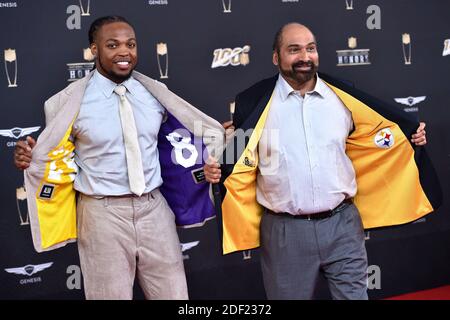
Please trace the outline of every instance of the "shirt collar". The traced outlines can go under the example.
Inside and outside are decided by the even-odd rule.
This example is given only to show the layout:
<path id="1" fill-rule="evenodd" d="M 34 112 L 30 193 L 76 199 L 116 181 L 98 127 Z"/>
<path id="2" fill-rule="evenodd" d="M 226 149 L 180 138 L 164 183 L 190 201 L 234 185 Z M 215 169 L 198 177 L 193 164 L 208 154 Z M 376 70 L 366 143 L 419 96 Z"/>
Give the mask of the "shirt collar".
<path id="1" fill-rule="evenodd" d="M 324 81 L 323 80 L 319 78 L 318 74 L 316 74 L 316 79 L 317 79 L 315 87 L 313 91 L 313 92 L 317 93 L 320 97 L 324 98 L 325 97 L 326 89 L 328 88 Z"/>
<path id="2" fill-rule="evenodd" d="M 283 102 L 288 98 L 290 94 L 296 93 L 297 91 L 293 89 L 289 83 L 283 78 L 281 74 L 279 74 L 277 85 L 279 89 L 280 96 Z M 316 76 L 316 82 L 315 86 L 313 90 L 306 92 L 309 94 L 316 93 L 319 97 L 324 97 L 325 90 L 324 86 L 326 86 L 326 84 L 319 77 L 317 73 L 316 72 L 315 78 Z"/>
<path id="3" fill-rule="evenodd" d="M 109 98 L 112 94 L 115 88 L 118 84 L 117 84 L 104 76 L 97 70 L 95 70 L 93 77 L 96 84 L 106 97 Z M 134 95 L 135 93 L 134 78 L 130 77 L 122 83 L 121 84 L 125 86 L 128 92 L 129 92 Z"/>

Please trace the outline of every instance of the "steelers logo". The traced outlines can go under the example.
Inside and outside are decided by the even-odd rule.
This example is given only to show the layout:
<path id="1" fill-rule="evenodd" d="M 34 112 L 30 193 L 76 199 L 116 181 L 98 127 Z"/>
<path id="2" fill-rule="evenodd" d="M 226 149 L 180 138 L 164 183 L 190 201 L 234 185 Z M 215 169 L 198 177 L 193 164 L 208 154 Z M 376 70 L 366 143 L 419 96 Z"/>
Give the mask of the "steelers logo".
<path id="1" fill-rule="evenodd" d="M 379 130 L 374 139 L 375 144 L 377 147 L 386 149 L 392 147 L 394 144 L 394 136 L 392 132 L 389 128 L 384 128 L 384 129 Z"/>

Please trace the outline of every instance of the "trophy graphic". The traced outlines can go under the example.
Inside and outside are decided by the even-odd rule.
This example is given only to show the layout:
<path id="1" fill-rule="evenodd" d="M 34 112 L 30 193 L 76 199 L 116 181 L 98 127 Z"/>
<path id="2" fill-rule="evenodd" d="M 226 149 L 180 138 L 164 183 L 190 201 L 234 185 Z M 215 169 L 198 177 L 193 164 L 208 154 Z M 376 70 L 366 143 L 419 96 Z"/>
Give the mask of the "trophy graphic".
<path id="1" fill-rule="evenodd" d="M 230 116 L 230 120 L 233 121 L 233 118 L 235 110 L 235 102 L 231 102 L 229 106 Z"/>
<path id="2" fill-rule="evenodd" d="M 83 56 L 84 60 L 88 61 L 92 61 L 96 58 L 95 57 L 92 53 L 90 48 L 87 48 L 83 49 Z"/>
<path id="3" fill-rule="evenodd" d="M 370 49 L 356 49 L 357 45 L 357 38 L 352 36 L 348 38 L 348 46 L 351 50 L 336 50 L 337 54 L 338 62 L 337 66 L 350 66 L 363 65 L 367 65 L 371 64 L 369 57 Z"/>
<path id="4" fill-rule="evenodd" d="M 450 39 L 446 39 L 444 42 L 444 47 L 443 54 L 441 55 L 445 56 L 450 55 Z"/>
<path id="5" fill-rule="evenodd" d="M 167 79 L 168 77 L 168 53 L 167 44 L 165 43 L 158 43 L 157 46 L 157 58 L 160 75 L 160 78 L 163 79 Z M 166 56 L 165 72 L 163 74 L 160 61 L 160 56 Z"/>
<path id="6" fill-rule="evenodd" d="M 231 0 L 228 0 L 228 1 L 227 5 L 226 2 L 227 0 L 222 0 L 223 7 L 224 11 L 222 12 L 227 13 L 231 13 Z"/>
<path id="7" fill-rule="evenodd" d="M 250 50 L 250 46 L 245 46 L 243 49 L 242 53 L 240 55 L 239 60 L 241 65 L 245 66 L 249 64 L 250 63 L 249 58 L 248 50 L 249 51 Z"/>
<path id="8" fill-rule="evenodd" d="M 410 65 L 411 63 L 411 38 L 409 34 L 405 33 L 403 34 L 402 35 L 402 45 L 404 60 L 406 65 Z"/>
<path id="9" fill-rule="evenodd" d="M 349 10 L 353 10 L 353 0 L 348 0 L 344 1 L 346 2 L 346 9 Z"/>
<path id="10" fill-rule="evenodd" d="M 82 14 L 81 12 L 82 17 L 83 16 L 90 16 L 90 0 L 87 1 L 87 8 L 85 12 L 82 2 L 82 0 L 79 0 L 79 2 Z"/>
<path id="11" fill-rule="evenodd" d="M 357 38 L 353 37 L 349 37 L 348 40 L 348 47 L 351 49 L 355 49 L 357 46 Z"/>
<path id="12" fill-rule="evenodd" d="M 16 53 L 15 49 L 8 49 L 4 50 L 4 57 L 5 69 L 8 81 L 8 87 L 17 87 L 17 60 Z M 8 70 L 8 64 L 7 62 L 11 63 L 14 62 L 15 66 L 15 71 L 14 80 L 12 83 Z"/>
<path id="13" fill-rule="evenodd" d="M 90 71 L 92 71 L 95 64 L 93 61 L 96 57 L 92 55 L 90 48 L 85 48 L 87 49 L 83 49 L 83 59 L 87 62 L 73 63 L 68 63 L 66 64 L 68 68 L 69 73 L 69 77 L 68 81 L 71 82 L 80 79 L 89 74 Z"/>
<path id="14" fill-rule="evenodd" d="M 243 260 L 247 260 L 251 259 L 251 250 L 246 250 L 242 252 L 243 254 Z"/>
<path id="15" fill-rule="evenodd" d="M 24 187 L 21 187 L 16 189 L 16 202 L 19 216 L 20 220 L 20 225 L 29 225 L 29 217 L 28 212 L 26 206 L 26 202 L 27 196 Z M 24 209 L 25 214 L 23 214 L 22 209 Z"/>

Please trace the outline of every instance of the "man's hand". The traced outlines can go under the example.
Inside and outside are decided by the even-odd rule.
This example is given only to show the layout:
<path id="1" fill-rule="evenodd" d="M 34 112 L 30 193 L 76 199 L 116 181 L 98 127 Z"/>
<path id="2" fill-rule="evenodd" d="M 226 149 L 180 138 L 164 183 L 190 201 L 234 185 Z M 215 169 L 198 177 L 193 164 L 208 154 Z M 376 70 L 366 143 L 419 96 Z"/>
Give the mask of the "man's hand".
<path id="1" fill-rule="evenodd" d="M 415 134 L 412 135 L 412 139 L 410 140 L 417 146 L 422 146 L 426 144 L 427 143 L 426 138 L 426 131 L 424 130 L 427 123 L 421 122 Z"/>
<path id="2" fill-rule="evenodd" d="M 14 163 L 17 168 L 23 170 L 28 168 L 30 164 L 32 158 L 31 151 L 34 146 L 35 146 L 36 142 L 32 137 L 28 136 L 25 141 L 18 141 L 15 147 L 14 154 Z"/>
<path id="3" fill-rule="evenodd" d="M 223 128 L 225 129 L 226 135 L 227 136 L 234 132 L 235 130 L 235 126 L 234 128 L 233 121 L 231 120 L 223 123 L 222 124 Z"/>
<path id="4" fill-rule="evenodd" d="M 207 163 L 203 166 L 206 181 L 210 183 L 218 183 L 220 180 L 221 175 L 221 171 L 220 166 L 216 159 L 210 156 L 207 161 Z"/>
<path id="5" fill-rule="evenodd" d="M 216 159 L 210 156 L 209 155 L 208 161 L 207 159 L 206 163 L 203 168 L 204 169 L 205 179 L 210 183 L 218 183 L 220 182 L 221 172 L 220 166 Z M 225 130 L 226 137 L 230 137 L 230 135 L 234 133 L 235 128 L 233 124 L 233 121 L 228 121 L 223 123 L 222 124 L 222 125 Z"/>

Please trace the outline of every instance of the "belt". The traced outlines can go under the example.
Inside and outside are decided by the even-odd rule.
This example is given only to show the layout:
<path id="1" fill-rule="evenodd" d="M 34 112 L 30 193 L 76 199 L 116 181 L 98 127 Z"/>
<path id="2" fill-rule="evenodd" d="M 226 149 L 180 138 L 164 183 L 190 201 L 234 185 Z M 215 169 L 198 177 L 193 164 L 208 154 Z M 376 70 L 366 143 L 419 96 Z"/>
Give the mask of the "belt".
<path id="1" fill-rule="evenodd" d="M 153 196 L 152 192 L 146 192 L 148 193 L 144 193 L 141 195 L 131 194 L 117 195 L 109 196 L 107 197 L 114 198 L 118 198 L 116 199 L 123 198 L 136 198 L 145 197 L 149 197 L 153 199 L 154 199 L 154 194 Z"/>
<path id="2" fill-rule="evenodd" d="M 333 216 L 341 211 L 354 202 L 350 198 L 344 200 L 335 208 L 331 210 L 321 212 L 312 214 L 305 214 L 293 215 L 289 213 L 284 212 L 278 213 L 276 213 L 268 209 L 267 210 L 268 213 L 273 215 L 284 216 L 289 217 L 294 219 L 315 220 L 320 220 L 328 218 Z"/>
<path id="3" fill-rule="evenodd" d="M 155 199 L 154 193 L 156 189 L 150 192 L 144 193 L 140 196 L 139 196 L 135 194 L 114 195 L 108 196 L 102 196 L 88 195 L 81 193 L 79 193 L 80 197 L 86 197 L 93 198 L 98 200 L 108 198 L 120 199 L 125 198 L 137 198 L 146 197 L 149 199 Z"/>

